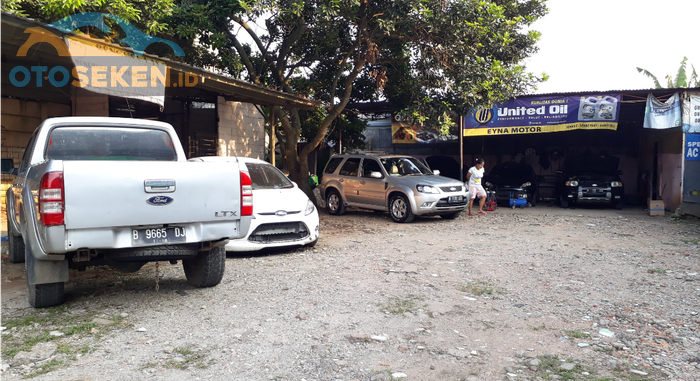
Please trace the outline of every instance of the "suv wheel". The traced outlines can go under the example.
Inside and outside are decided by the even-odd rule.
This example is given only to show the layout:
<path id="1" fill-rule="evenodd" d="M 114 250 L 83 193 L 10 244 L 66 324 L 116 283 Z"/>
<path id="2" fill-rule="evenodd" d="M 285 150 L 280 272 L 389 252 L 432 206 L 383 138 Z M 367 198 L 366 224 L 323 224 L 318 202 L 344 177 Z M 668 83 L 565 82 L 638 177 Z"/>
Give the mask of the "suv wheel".
<path id="1" fill-rule="evenodd" d="M 344 214 L 346 209 L 341 196 L 336 190 L 332 190 L 327 193 L 326 202 L 328 212 L 332 215 L 340 215 Z"/>
<path id="2" fill-rule="evenodd" d="M 390 214 L 393 220 L 398 223 L 408 223 L 412 221 L 415 216 L 412 211 L 410 204 L 407 199 L 405 195 L 396 195 L 391 199 L 390 206 Z"/>

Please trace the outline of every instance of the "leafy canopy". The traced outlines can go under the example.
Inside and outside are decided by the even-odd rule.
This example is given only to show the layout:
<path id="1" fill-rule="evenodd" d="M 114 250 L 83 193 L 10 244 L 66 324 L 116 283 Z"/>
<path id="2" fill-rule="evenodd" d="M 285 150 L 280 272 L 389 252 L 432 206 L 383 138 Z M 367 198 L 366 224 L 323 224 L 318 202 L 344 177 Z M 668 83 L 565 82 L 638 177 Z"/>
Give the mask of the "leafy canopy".
<path id="1" fill-rule="evenodd" d="M 71 15 L 84 12 L 97 12 L 113 14 L 130 22 L 146 33 L 153 34 L 165 31 L 169 26 L 161 20 L 170 14 L 173 4 L 173 0 L 139 0 L 135 1 L 115 0 L 3 0 L 0 7 L 3 11 L 24 17 L 32 18 L 41 22 L 50 23 Z"/>

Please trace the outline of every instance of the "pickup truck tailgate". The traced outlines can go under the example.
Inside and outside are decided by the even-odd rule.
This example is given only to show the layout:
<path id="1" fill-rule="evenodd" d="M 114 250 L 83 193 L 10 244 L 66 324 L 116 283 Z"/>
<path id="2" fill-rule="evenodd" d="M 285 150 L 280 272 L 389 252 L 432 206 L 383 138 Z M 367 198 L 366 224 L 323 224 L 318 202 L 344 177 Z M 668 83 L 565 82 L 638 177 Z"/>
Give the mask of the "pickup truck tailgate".
<path id="1" fill-rule="evenodd" d="M 63 161 L 65 200 L 65 229 L 75 229 L 128 226 L 235 220 L 240 218 L 240 176 L 235 163 L 196 162 L 82 161 Z M 156 187 L 165 184 L 175 185 L 169 189 Z"/>

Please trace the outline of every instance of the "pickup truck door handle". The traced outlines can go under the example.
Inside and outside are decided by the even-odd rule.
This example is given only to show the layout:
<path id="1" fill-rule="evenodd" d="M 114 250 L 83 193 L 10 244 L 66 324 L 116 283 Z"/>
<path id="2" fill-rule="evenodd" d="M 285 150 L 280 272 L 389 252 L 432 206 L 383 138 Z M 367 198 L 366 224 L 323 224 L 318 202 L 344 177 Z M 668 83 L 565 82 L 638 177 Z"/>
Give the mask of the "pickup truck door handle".
<path id="1" fill-rule="evenodd" d="M 175 184 L 175 180 L 144 180 L 144 188 L 146 193 L 170 193 L 174 192 L 176 188 Z"/>

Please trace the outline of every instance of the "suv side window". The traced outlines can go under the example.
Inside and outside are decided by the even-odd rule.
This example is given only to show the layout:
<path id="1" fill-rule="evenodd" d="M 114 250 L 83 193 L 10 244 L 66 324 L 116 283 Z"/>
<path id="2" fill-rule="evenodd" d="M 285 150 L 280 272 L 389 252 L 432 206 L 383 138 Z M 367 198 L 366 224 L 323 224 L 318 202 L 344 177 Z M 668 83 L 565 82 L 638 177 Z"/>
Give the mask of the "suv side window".
<path id="1" fill-rule="evenodd" d="M 344 164 L 343 165 L 339 173 L 339 175 L 346 176 L 357 176 L 360 162 L 360 158 L 348 158 Z"/>
<path id="2" fill-rule="evenodd" d="M 335 157 L 337 158 L 332 158 L 328 163 L 324 171 L 324 173 L 326 173 L 330 174 L 334 173 L 340 164 L 343 160 L 343 157 Z"/>
<path id="3" fill-rule="evenodd" d="M 372 172 L 377 172 L 382 173 L 381 169 L 379 164 L 376 160 L 372 159 L 364 159 L 362 166 L 363 167 L 362 172 L 362 177 L 365 177 L 370 178 Z M 383 174 L 382 174 L 382 178 L 384 177 Z"/>

